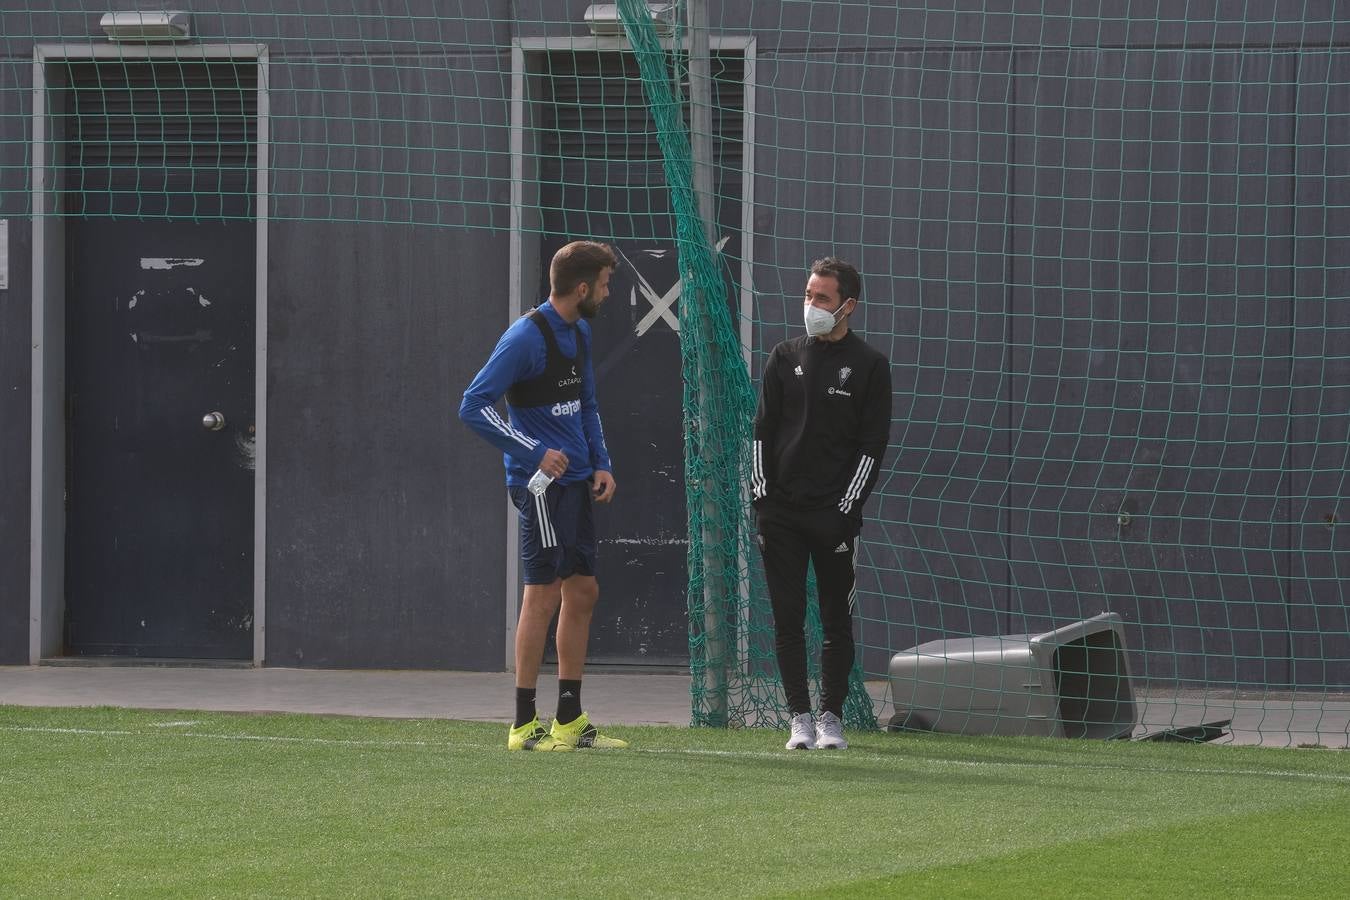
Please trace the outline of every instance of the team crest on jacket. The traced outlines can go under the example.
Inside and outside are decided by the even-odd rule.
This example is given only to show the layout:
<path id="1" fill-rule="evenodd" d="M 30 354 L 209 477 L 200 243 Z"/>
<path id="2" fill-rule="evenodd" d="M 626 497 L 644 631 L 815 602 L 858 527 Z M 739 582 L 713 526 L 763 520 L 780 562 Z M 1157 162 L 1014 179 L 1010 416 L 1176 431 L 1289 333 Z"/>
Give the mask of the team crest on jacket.
<path id="1" fill-rule="evenodd" d="M 844 366 L 839 371 L 839 386 L 844 386 L 852 373 L 851 367 Z"/>

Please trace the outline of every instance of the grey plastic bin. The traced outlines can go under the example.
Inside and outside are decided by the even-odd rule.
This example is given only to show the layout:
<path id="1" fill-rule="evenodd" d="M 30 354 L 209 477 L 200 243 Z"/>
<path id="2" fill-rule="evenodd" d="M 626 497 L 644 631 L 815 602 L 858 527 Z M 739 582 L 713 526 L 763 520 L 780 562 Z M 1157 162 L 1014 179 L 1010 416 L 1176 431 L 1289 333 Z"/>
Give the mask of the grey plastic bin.
<path id="1" fill-rule="evenodd" d="M 895 714 L 889 723 L 892 729 L 908 728 L 972 735 L 1027 735 L 1103 739 L 1128 738 L 1135 726 L 1135 703 L 1126 655 L 1122 618 L 1116 613 L 1106 613 L 1041 634 L 1020 634 L 932 641 L 895 654 L 888 668 Z"/>

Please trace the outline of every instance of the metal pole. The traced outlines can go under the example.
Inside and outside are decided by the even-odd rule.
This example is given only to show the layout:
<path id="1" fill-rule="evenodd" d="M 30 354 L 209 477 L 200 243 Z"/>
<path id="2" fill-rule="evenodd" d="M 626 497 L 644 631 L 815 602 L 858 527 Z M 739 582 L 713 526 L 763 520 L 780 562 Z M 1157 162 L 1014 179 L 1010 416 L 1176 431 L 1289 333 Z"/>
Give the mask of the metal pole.
<path id="1" fill-rule="evenodd" d="M 690 87 L 690 132 L 693 169 L 693 185 L 706 238 L 710 248 L 715 242 L 713 227 L 713 145 L 712 88 L 709 29 L 707 0 L 688 0 L 687 11 L 689 50 L 688 66 Z"/>
<path id="2" fill-rule="evenodd" d="M 727 606 L 737 594 L 722 557 L 724 536 L 717 501 L 726 491 L 715 473 L 704 480 L 703 525 L 704 622 L 706 639 L 707 713 L 712 724 L 727 724 L 729 703 L 728 687 L 733 641 L 727 640 Z M 712 84 L 707 0 L 687 0 L 690 145 L 692 161 L 692 183 L 704 239 L 703 252 L 711 254 L 715 243 L 714 223 Z M 728 469 L 719 463 L 732 448 L 719 445 L 714 398 L 719 397 L 717 360 L 706 358 L 709 366 L 699 375 L 702 396 L 700 400 L 700 453 L 704 458 L 706 472 L 721 473 Z M 699 314 L 706 326 L 712 324 L 708 303 L 721 302 L 717 297 L 707 297 L 701 285 L 698 292 Z M 715 341 L 705 339 L 704 346 L 715 355 Z M 698 330 L 707 338 L 714 332 L 710 326 Z"/>

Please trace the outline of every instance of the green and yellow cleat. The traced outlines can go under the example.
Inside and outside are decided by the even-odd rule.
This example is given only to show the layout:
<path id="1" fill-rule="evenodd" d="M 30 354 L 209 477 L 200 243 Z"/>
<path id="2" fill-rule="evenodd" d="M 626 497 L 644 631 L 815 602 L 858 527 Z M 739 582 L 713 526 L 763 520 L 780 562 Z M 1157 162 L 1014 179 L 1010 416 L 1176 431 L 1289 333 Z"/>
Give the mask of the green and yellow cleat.
<path id="1" fill-rule="evenodd" d="M 623 749 L 628 747 L 627 741 L 602 735 L 590 723 L 587 715 L 583 712 L 577 719 L 564 725 L 555 720 L 552 725 L 550 732 L 551 737 L 563 744 L 568 749 L 576 748 L 611 749 Z"/>
<path id="2" fill-rule="evenodd" d="M 543 727 L 539 720 L 535 719 L 519 727 L 511 727 L 508 738 L 508 751 L 522 750 L 533 751 L 571 751 L 574 747 L 559 740 Z"/>

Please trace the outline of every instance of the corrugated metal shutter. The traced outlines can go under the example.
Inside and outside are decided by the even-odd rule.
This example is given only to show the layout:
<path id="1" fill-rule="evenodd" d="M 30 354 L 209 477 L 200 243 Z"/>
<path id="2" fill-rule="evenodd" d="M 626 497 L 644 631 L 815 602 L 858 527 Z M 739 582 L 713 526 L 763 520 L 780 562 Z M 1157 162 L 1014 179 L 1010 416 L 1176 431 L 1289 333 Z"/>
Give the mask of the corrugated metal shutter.
<path id="1" fill-rule="evenodd" d="M 62 172 L 69 213 L 92 214 L 251 215 L 256 159 L 256 64 L 226 61 L 113 61 L 70 61 L 63 66 L 66 78 L 60 122 Z"/>
<path id="2" fill-rule="evenodd" d="M 544 181 L 623 186 L 659 186 L 665 183 L 656 128 L 648 109 L 636 60 L 631 53 L 564 51 L 547 55 L 547 78 L 541 80 L 551 94 L 542 101 L 541 177 Z M 720 178 L 734 182 L 733 193 L 739 193 L 742 127 L 744 58 L 738 54 L 715 54 L 712 63 L 714 79 L 714 156 Z M 687 97 L 687 83 L 682 86 Z"/>

